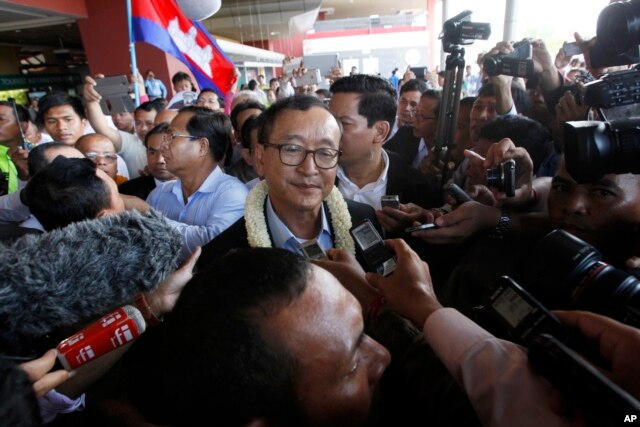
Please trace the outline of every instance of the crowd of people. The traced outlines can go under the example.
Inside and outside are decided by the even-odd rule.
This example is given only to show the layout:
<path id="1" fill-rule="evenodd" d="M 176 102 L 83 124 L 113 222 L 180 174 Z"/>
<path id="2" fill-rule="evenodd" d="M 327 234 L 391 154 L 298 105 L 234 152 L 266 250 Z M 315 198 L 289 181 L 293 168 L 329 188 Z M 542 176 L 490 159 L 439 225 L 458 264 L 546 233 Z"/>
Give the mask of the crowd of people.
<path id="1" fill-rule="evenodd" d="M 540 279 L 554 256 L 541 263 L 539 243 L 551 230 L 560 229 L 594 247 L 630 284 L 632 296 L 640 291 L 632 275 L 639 267 L 640 176 L 611 170 L 590 180 L 578 179 L 566 168 L 564 123 L 597 116 L 584 102 L 576 76 L 606 72 L 559 53 L 554 59 L 542 40 L 530 40 L 535 74 L 528 80 L 467 70 L 449 148 L 437 145 L 443 82 L 394 70 L 392 79 L 352 71 L 348 76 L 332 73 L 329 90 L 295 83 L 306 70 L 265 81 L 263 74 L 232 94 L 196 87 L 187 73 L 172 76 L 173 97 L 152 71 L 133 79 L 144 101 L 132 111 L 106 115 L 95 79 L 87 76 L 81 97 L 51 92 L 37 101 L 35 122 L 26 107 L 0 100 L 0 165 L 5 183 L 0 190 L 0 256 L 20 265 L 22 258 L 38 259 L 39 267 L 18 270 L 28 277 L 7 274 L 0 284 L 0 316 L 8 325 L 19 297 L 25 325 L 0 332 L 1 425 L 105 425 L 362 426 L 366 425 L 523 426 L 614 425 L 640 410 L 640 331 L 627 311 L 639 310 L 630 296 L 617 311 L 598 310 L 615 291 L 601 291 L 589 306 L 554 297 L 569 279 L 570 265 L 556 269 L 552 284 Z M 530 366 L 527 349 L 486 308 L 500 276 L 509 276 L 538 298 L 569 333 L 586 340 L 606 363 L 598 368 L 627 403 L 628 414 L 574 376 L 563 383 L 551 381 Z M 123 303 L 139 308 L 148 329 L 134 342 L 70 372 L 56 368 L 55 344 Z M 373 271 L 349 230 L 368 220 L 395 254 L 396 270 L 385 277 Z M 105 284 L 91 310 L 69 299 L 87 279 Z M 495 185 L 486 171 L 514 160 L 514 195 Z M 42 319 L 40 297 L 64 314 L 38 328 L 26 328 L 31 319 Z M 314 242 L 324 255 L 317 259 L 305 258 L 301 245 Z M 455 184 L 473 199 L 467 202 L 442 189 L 445 184 Z M 512 328 L 529 314 L 510 301 Z M 71 262 L 47 263 L 74 255 L 92 268 L 79 269 Z M 501 42 L 487 56 L 511 52 L 513 43 Z M 131 246 L 139 252 L 128 256 L 110 248 Z M 384 205 L 383 196 L 397 196 L 398 206 Z M 408 227 L 433 223 L 432 228 L 407 232 Z M 137 284 L 124 290 L 115 285 L 129 279 Z M 64 281 L 47 295 L 51 282 Z M 15 254 L 27 245 L 35 252 Z M 119 277 L 108 290 L 111 275 Z"/>

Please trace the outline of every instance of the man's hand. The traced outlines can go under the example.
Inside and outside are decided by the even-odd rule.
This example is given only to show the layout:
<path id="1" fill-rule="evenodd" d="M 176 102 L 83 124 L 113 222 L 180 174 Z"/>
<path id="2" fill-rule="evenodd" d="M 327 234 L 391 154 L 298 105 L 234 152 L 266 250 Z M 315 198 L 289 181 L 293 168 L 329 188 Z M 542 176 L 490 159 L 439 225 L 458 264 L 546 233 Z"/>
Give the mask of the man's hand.
<path id="1" fill-rule="evenodd" d="M 85 82 L 83 88 L 83 98 L 86 103 L 90 103 L 99 102 L 102 98 L 98 92 L 95 87 L 97 82 L 89 76 L 85 76 Z"/>
<path id="2" fill-rule="evenodd" d="M 401 231 L 417 222 L 420 223 L 431 223 L 435 219 L 433 212 L 412 203 L 407 204 L 400 204 L 399 209 L 394 209 L 389 207 L 385 207 L 381 210 L 376 210 L 376 217 L 383 228 L 385 232 L 397 231 Z"/>
<path id="3" fill-rule="evenodd" d="M 16 147 L 10 150 L 9 155 L 17 170 L 18 176 L 21 180 L 25 181 L 29 179 L 28 167 L 27 162 L 29 151 L 20 148 L 20 147 Z"/>
<path id="4" fill-rule="evenodd" d="M 563 83 L 553 60 L 543 40 L 539 39 L 530 39 L 529 41 L 532 47 L 532 58 L 534 62 L 534 73 L 540 75 L 540 83 L 543 91 L 547 93 L 558 87 Z"/>
<path id="5" fill-rule="evenodd" d="M 611 364 L 611 372 L 604 372 L 611 380 L 633 395 L 636 399 L 640 399 L 640 365 L 638 361 L 640 357 L 640 330 L 623 324 L 607 317 L 588 312 L 576 311 L 556 311 L 554 312 L 565 325 L 577 329 L 581 334 L 598 343 L 600 354 Z"/>
<path id="6" fill-rule="evenodd" d="M 494 91 L 496 99 L 496 110 L 499 115 L 503 115 L 510 111 L 514 104 L 511 92 L 511 85 L 513 78 L 512 76 L 502 75 L 499 75 L 490 77 L 489 81 L 494 85 Z M 514 49 L 510 42 L 501 41 L 487 54 L 490 56 L 494 56 L 498 54 L 510 54 Z"/>
<path id="7" fill-rule="evenodd" d="M 555 106 L 555 110 L 557 115 L 558 121 L 561 125 L 569 121 L 576 121 L 585 120 L 589 107 L 584 104 L 578 105 L 574 95 L 571 91 L 566 91 Z"/>
<path id="8" fill-rule="evenodd" d="M 512 206 L 525 205 L 534 199 L 533 187 L 533 162 L 528 152 L 523 147 L 516 147 L 514 143 L 510 139 L 506 138 L 498 142 L 491 145 L 487 152 L 483 165 L 485 169 L 494 167 L 500 163 L 510 159 L 515 160 L 516 186 L 515 197 L 508 198 L 502 191 L 495 194 L 497 202 Z"/>
<path id="9" fill-rule="evenodd" d="M 172 311 L 184 287 L 192 277 L 194 267 L 201 253 L 201 248 L 197 247 L 187 260 L 185 260 L 182 266 L 170 275 L 152 292 L 145 294 L 145 299 L 154 314 L 159 317 Z"/>
<path id="10" fill-rule="evenodd" d="M 54 366 L 57 356 L 57 350 L 51 349 L 41 357 L 37 359 L 21 364 L 20 368 L 27 373 L 27 375 L 33 384 L 33 389 L 38 399 L 70 378 L 70 372 L 64 370 L 60 370 L 49 372 Z"/>
<path id="11" fill-rule="evenodd" d="M 436 218 L 435 222 L 438 228 L 410 233 L 415 237 L 418 237 L 427 242 L 433 244 L 448 244 L 461 243 L 478 232 L 496 226 L 502 214 L 498 208 L 487 206 L 477 202 L 467 202 L 452 212 Z"/>
<path id="12" fill-rule="evenodd" d="M 433 288 L 428 265 L 422 261 L 416 253 L 401 239 L 385 240 L 388 246 L 395 251 L 397 259 L 397 265 L 393 274 L 384 278 L 376 273 L 367 273 L 367 279 L 371 285 L 380 290 L 390 308 L 397 313 L 413 322 L 421 330 L 427 318 L 434 312 L 442 307 L 435 295 Z"/>

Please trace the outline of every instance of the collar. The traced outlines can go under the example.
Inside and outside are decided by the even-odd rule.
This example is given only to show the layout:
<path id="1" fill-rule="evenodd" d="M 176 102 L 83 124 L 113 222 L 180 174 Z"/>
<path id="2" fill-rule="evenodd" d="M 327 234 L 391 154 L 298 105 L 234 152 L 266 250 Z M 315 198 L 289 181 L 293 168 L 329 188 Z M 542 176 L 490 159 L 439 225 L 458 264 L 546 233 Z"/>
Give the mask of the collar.
<path id="1" fill-rule="evenodd" d="M 216 165 L 214 169 L 207 177 L 196 191 L 191 195 L 189 199 L 190 199 L 195 195 L 199 193 L 210 193 L 215 192 L 219 185 L 219 181 L 223 178 L 224 174 L 219 166 Z M 180 179 L 177 179 L 173 181 L 167 181 L 173 183 L 173 185 L 163 186 L 163 191 L 170 192 L 174 193 L 181 201 L 183 197 L 182 188 L 182 183 Z"/>
<path id="2" fill-rule="evenodd" d="M 384 164 L 384 168 L 379 176 L 376 181 L 367 184 L 361 188 L 352 182 L 347 176 L 342 166 L 338 165 L 337 174 L 337 178 L 339 179 L 339 183 L 346 186 L 351 187 L 353 190 L 374 189 L 386 186 L 388 179 L 389 161 L 389 157 L 385 150 L 381 149 L 381 154 Z"/>
<path id="3" fill-rule="evenodd" d="M 266 208 L 266 218 L 268 226 L 273 242 L 273 247 L 282 248 L 292 239 L 296 240 L 299 244 L 307 240 L 301 239 L 294 235 L 276 214 L 273 208 L 269 197 L 267 197 Z M 324 233 L 331 235 L 329 224 L 324 208 L 324 203 L 321 207 L 322 229 L 320 235 Z"/>

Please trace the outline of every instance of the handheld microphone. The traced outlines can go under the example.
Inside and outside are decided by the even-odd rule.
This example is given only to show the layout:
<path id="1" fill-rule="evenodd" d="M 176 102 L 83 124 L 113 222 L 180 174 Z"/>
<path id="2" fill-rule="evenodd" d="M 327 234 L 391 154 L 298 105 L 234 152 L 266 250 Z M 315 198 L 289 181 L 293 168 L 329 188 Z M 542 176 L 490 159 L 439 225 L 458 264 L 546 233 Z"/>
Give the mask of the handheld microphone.
<path id="1" fill-rule="evenodd" d="M 60 342 L 56 348 L 58 352 L 58 360 L 66 370 L 71 371 L 137 339 L 145 331 L 146 325 L 142 315 L 138 309 L 130 305 L 118 308 L 66 339 Z"/>

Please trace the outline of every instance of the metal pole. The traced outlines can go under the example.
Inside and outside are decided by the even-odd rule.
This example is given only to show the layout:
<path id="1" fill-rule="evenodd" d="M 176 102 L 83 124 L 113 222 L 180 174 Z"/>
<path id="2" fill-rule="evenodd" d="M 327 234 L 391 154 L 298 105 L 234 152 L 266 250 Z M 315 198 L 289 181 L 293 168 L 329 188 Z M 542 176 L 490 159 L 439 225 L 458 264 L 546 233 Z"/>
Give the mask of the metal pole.
<path id="1" fill-rule="evenodd" d="M 133 38 L 132 19 L 132 15 L 131 0 L 126 0 L 127 12 L 128 25 L 129 37 L 129 47 L 131 62 L 132 74 L 134 77 L 134 89 L 135 103 L 136 107 L 140 105 L 140 100 L 138 84 L 137 80 L 138 76 L 137 64 L 135 50 L 135 46 Z"/>
<path id="2" fill-rule="evenodd" d="M 503 37 L 503 41 L 515 41 L 516 33 L 517 22 L 518 0 L 506 0 Z"/>

